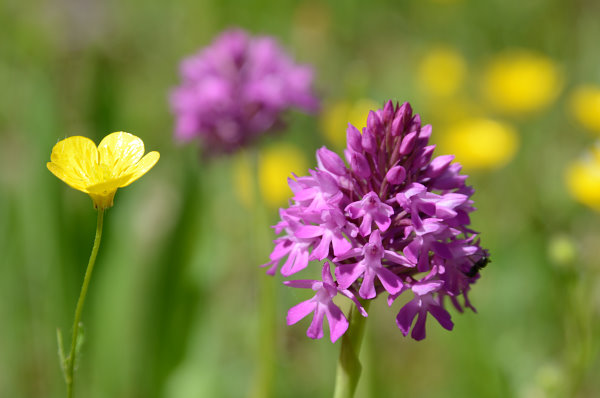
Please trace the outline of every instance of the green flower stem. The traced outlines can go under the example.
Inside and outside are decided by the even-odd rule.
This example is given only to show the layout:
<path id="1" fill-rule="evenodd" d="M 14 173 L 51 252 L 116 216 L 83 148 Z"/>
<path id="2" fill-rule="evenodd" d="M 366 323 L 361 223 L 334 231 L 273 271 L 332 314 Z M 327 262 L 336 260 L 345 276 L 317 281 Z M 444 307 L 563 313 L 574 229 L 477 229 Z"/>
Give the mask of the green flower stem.
<path id="1" fill-rule="evenodd" d="M 76 359 L 77 340 L 78 336 L 80 320 L 87 292 L 92 273 L 100 244 L 102 234 L 104 210 L 102 209 L 98 209 L 97 225 L 95 238 L 80 294 L 77 304 L 73 325 L 71 348 L 70 353 L 66 360 L 65 378 L 67 386 L 67 398 L 73 398 L 73 376 Z"/>
<path id="2" fill-rule="evenodd" d="M 347 331 L 342 337 L 342 343 L 338 362 L 335 388 L 333 398 L 353 398 L 360 376 L 362 368 L 359 359 L 359 355 L 364 333 L 366 318 L 362 316 L 356 307 L 352 305 L 349 317 L 349 326 Z M 370 301 L 360 302 L 367 311 Z"/>

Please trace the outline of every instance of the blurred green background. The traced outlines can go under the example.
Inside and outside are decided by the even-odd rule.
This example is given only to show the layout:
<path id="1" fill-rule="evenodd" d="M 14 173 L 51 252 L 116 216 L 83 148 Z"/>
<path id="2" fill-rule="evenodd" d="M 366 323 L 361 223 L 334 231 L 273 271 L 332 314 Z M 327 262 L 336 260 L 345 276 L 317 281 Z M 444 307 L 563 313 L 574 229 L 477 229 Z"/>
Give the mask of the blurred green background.
<path id="1" fill-rule="evenodd" d="M 172 2 L 65 0 L 3 0 L 0 9 L 0 397 L 62 397 L 65 393 L 57 356 L 56 327 L 69 339 L 72 317 L 92 243 L 96 214 L 88 197 L 67 187 L 45 168 L 54 143 L 70 135 L 85 135 L 97 142 L 109 132 L 124 130 L 142 137 L 148 150 L 160 150 L 161 160 L 143 179 L 117 193 L 114 207 L 107 212 L 103 240 L 84 313 L 85 341 L 75 382 L 77 397 L 145 398 L 240 397 L 320 397 L 332 394 L 339 343 L 306 338 L 307 320 L 289 328 L 284 324 L 287 309 L 305 297 L 281 284 L 282 277 L 266 278 L 258 267 L 268 259 L 281 193 L 289 170 L 302 174 L 315 165 L 314 150 L 324 144 L 340 151 L 346 120 L 364 121 L 363 104 L 381 105 L 385 100 L 410 101 L 425 122 L 434 124 L 433 142 L 457 154 L 476 189 L 476 208 L 472 221 L 492 259 L 469 296 L 479 313 L 452 314 L 456 328 L 450 333 L 429 322 L 427 339 L 418 343 L 403 337 L 394 322 L 395 314 L 381 298 L 371 306 L 362 358 L 365 367 L 357 397 L 600 397 L 599 359 L 600 329 L 600 214 L 578 203 L 567 191 L 566 169 L 594 144 L 598 134 L 600 70 L 600 2 L 589 0 L 533 0 L 287 1 L 177 0 Z M 178 82 L 178 61 L 210 42 L 222 30 L 234 26 L 277 37 L 297 61 L 315 66 L 317 91 L 324 104 L 321 115 L 288 114 L 288 131 L 263 140 L 260 146 L 229 158 L 201 159 L 196 145 L 175 145 L 167 94 Z M 600 186 L 585 185 L 586 204 L 600 197 Z M 475 123 L 476 146 L 462 153 L 472 140 L 462 133 Z M 298 162 L 290 166 L 276 156 L 294 150 Z M 261 299 L 275 302 L 273 312 L 259 312 Z M 272 168 L 285 170 L 282 179 Z"/>

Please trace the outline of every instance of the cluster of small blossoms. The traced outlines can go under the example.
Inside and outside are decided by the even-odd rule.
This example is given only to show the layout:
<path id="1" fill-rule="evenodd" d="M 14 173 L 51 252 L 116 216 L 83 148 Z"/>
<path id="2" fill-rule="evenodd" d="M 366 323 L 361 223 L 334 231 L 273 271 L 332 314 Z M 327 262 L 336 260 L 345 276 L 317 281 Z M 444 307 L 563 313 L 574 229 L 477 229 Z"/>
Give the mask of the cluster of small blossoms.
<path id="1" fill-rule="evenodd" d="M 171 94 L 170 100 L 172 110 L 176 118 L 175 135 L 181 142 L 199 138 L 204 142 L 205 149 L 215 152 L 231 152 L 253 141 L 257 136 L 282 126 L 281 113 L 291 107 L 310 112 L 318 109 L 318 102 L 312 92 L 313 73 L 311 67 L 295 64 L 273 38 L 265 36 L 250 37 L 244 30 L 235 29 L 224 32 L 213 43 L 196 54 L 185 59 L 180 66 L 182 82 Z"/>
<path id="2" fill-rule="evenodd" d="M 460 174 L 461 167 L 451 155 L 432 157 L 435 145 L 427 145 L 432 131 L 430 125 L 422 126 L 419 115 L 413 115 L 410 104 L 395 105 L 389 100 L 382 109 L 370 112 L 363 133 L 348 123 L 345 157 L 349 166 L 335 153 L 322 146 L 317 152 L 318 167 L 308 175 L 288 180 L 294 196 L 288 208 L 280 210 L 281 221 L 274 227 L 277 234 L 285 233 L 274 241 L 275 247 L 266 266 L 270 275 L 275 274 L 281 262 L 280 273 L 286 277 L 301 271 L 313 260 L 324 261 L 321 280 L 291 280 L 283 282 L 288 286 L 313 289 L 316 293 L 314 297 L 291 308 L 286 321 L 290 325 L 314 312 L 307 336 L 320 339 L 323 335 L 323 319 L 327 318 L 333 343 L 348 329 L 348 321 L 333 299 L 339 294 L 350 298 L 363 316 L 368 316 L 360 301 L 375 299 L 379 294 L 387 294 L 389 306 L 403 293 L 412 294 L 412 299 L 401 308 L 395 320 L 405 337 L 412 330 L 412 337 L 417 340 L 424 339 L 426 318 L 429 313 L 446 329 L 451 330 L 453 326 L 450 315 L 445 308 L 446 298 L 461 312 L 465 306 L 474 310 L 468 299 L 469 286 L 478 279 L 479 268 L 487 261 L 487 251 L 481 248 L 475 232 L 469 228 L 473 189 L 465 185 L 466 176 Z"/>

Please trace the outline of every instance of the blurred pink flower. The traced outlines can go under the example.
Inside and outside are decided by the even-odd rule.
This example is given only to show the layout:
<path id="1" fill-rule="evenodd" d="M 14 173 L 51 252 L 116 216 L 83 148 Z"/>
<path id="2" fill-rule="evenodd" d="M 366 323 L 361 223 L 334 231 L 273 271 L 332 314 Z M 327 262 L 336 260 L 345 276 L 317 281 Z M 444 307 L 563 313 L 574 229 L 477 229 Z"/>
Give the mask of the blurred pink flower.
<path id="1" fill-rule="evenodd" d="M 310 113 L 318 108 L 318 101 L 312 93 L 313 70 L 309 67 L 295 64 L 273 37 L 263 36 L 251 37 L 244 30 L 234 29 L 223 33 L 211 44 L 196 54 L 184 59 L 180 66 L 181 84 L 172 91 L 170 98 L 171 107 L 175 117 L 175 137 L 183 142 L 198 138 L 203 141 L 205 150 L 213 152 L 230 152 L 251 142 L 257 137 L 282 125 L 282 112 L 294 107 Z"/>

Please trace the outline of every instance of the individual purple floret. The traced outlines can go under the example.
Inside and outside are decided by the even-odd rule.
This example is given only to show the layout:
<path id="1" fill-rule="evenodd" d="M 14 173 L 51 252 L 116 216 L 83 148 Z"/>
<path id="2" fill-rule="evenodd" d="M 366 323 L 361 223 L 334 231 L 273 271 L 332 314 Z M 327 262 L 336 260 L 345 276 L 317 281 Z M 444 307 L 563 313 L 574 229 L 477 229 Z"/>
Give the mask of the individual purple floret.
<path id="1" fill-rule="evenodd" d="M 396 322 L 404 336 L 408 335 L 415 316 L 417 319 L 416 323 L 413 328 L 411 336 L 416 340 L 422 340 L 425 336 L 425 321 L 429 312 L 446 330 L 452 330 L 453 326 L 450 315 L 439 302 L 439 297 L 434 297 L 433 293 L 443 288 L 444 284 L 444 280 L 437 280 L 433 279 L 437 272 L 436 265 L 430 273 L 422 279 L 413 283 L 410 288 L 414 294 L 414 299 L 402 307 L 396 318 Z M 391 304 L 398 295 L 391 295 L 387 300 Z"/>
<path id="2" fill-rule="evenodd" d="M 411 265 L 405 258 L 395 252 L 386 250 L 383 248 L 379 230 L 375 230 L 370 236 L 369 241 L 361 248 L 351 249 L 344 255 L 340 257 L 335 257 L 334 260 L 339 264 L 335 270 L 339 285 L 343 288 L 349 288 L 357 279 L 361 278 L 361 282 L 359 292 L 360 297 L 364 299 L 370 299 L 376 297 L 375 280 L 376 276 L 384 289 L 391 294 L 396 294 L 402 289 L 403 285 L 401 278 L 389 269 L 384 266 L 382 262 L 384 258 L 391 262 L 399 264 L 404 264 L 410 267 Z M 362 258 L 359 262 L 348 264 L 340 262 L 348 258 Z"/>
<path id="3" fill-rule="evenodd" d="M 351 218 L 355 219 L 361 217 L 363 218 L 359 228 L 359 231 L 362 236 L 368 236 L 371 232 L 371 228 L 373 221 L 376 223 L 378 228 L 382 231 L 386 231 L 392 222 L 390 218 L 393 214 L 393 210 L 392 207 L 381 202 L 379 198 L 375 192 L 368 192 L 362 199 L 347 206 L 345 210 Z"/>
<path id="4" fill-rule="evenodd" d="M 308 337 L 315 339 L 323 337 L 323 321 L 326 316 L 329 325 L 331 342 L 335 342 L 348 328 L 348 321 L 338 306 L 333 303 L 333 298 L 339 293 L 351 299 L 358 308 L 361 314 L 366 318 L 367 314 L 360 303 L 349 290 L 340 288 L 332 279 L 329 263 L 326 262 L 322 269 L 322 280 L 298 280 L 284 281 L 285 285 L 298 288 L 310 288 L 316 292 L 314 297 L 306 301 L 300 303 L 293 307 L 288 311 L 287 320 L 288 325 L 294 324 L 305 317 L 310 313 L 314 313 L 312 322 L 307 332 Z"/>
<path id="5" fill-rule="evenodd" d="M 183 142 L 198 138 L 203 141 L 205 150 L 213 152 L 230 152 L 253 141 L 256 137 L 270 130 L 276 129 L 282 125 L 282 112 L 294 108 L 313 113 L 318 107 L 318 102 L 312 92 L 313 73 L 311 67 L 295 64 L 273 38 L 265 36 L 250 37 L 244 30 L 234 29 L 223 33 L 211 44 L 196 54 L 184 59 L 180 66 L 181 84 L 172 91 L 170 98 L 171 107 L 175 117 L 175 137 Z"/>
<path id="6" fill-rule="evenodd" d="M 479 269 L 487 262 L 488 252 L 481 247 L 476 232 L 469 228 L 469 213 L 475 210 L 471 198 L 475 190 L 465 184 L 466 176 L 460 174 L 461 167 L 451 154 L 432 158 L 435 145 L 429 145 L 431 126 L 422 126 L 419 115 L 414 115 L 409 104 L 395 105 L 389 100 L 382 109 L 371 111 L 362 133 L 349 123 L 347 131 L 346 164 L 340 156 L 324 147 L 317 151 L 318 167 L 305 176 L 288 179 L 293 195 L 288 208 L 280 210 L 281 222 L 275 226 L 276 233 L 284 234 L 275 240 L 276 245 L 267 265 L 269 274 L 275 274 L 282 260 L 287 257 L 280 271 L 286 277 L 308 267 L 311 260 L 327 260 L 320 281 L 285 281 L 287 286 L 313 289 L 317 292 L 314 298 L 292 308 L 288 314 L 288 324 L 294 324 L 311 312 L 315 314 L 307 335 L 312 338 L 321 338 L 323 334 L 323 317 L 327 315 L 332 342 L 336 340 L 348 329 L 347 320 L 331 299 L 339 294 L 349 297 L 359 311 L 366 315 L 360 301 L 375 299 L 379 294 L 387 294 L 390 307 L 406 291 L 412 292 L 412 300 L 401 306 L 395 321 L 402 333 L 418 340 L 425 338 L 425 324 L 429 313 L 445 328 L 451 330 L 453 326 L 445 298 L 461 313 L 464 307 L 474 309 L 468 298 L 469 286 L 479 278 Z M 336 280 L 331 276 L 329 263 L 333 269 Z"/>

